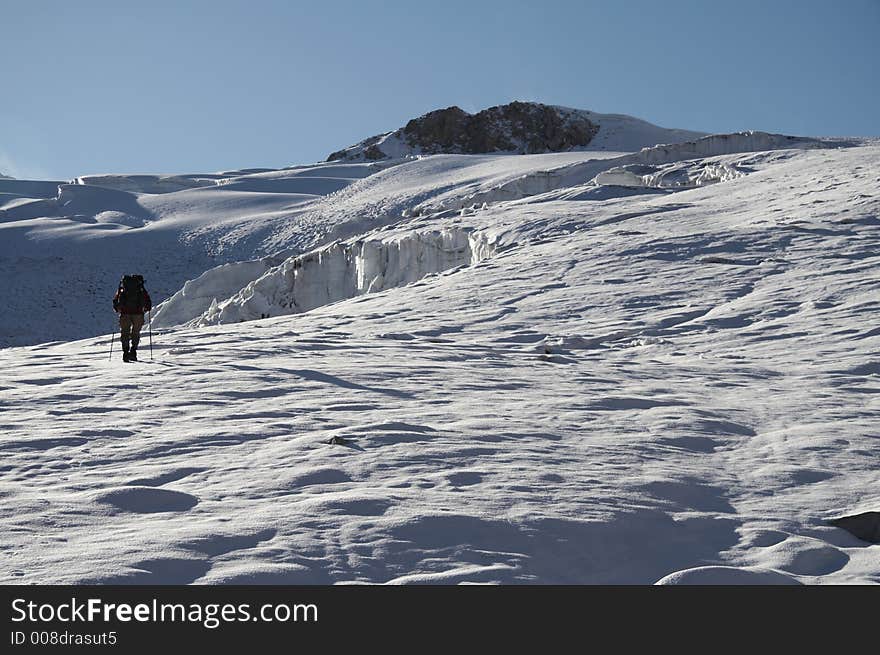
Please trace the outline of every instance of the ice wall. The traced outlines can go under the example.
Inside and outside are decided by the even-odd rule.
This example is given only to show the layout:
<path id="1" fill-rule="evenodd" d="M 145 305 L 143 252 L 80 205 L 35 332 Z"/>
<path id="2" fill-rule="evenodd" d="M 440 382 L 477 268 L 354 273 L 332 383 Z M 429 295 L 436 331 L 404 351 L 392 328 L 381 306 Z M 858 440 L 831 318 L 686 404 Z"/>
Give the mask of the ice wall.
<path id="1" fill-rule="evenodd" d="M 367 293 L 371 293 L 416 282 L 427 275 L 477 263 L 494 253 L 494 244 L 488 237 L 469 228 L 452 228 L 437 230 L 406 233 L 386 238 L 364 239 L 348 242 L 337 242 L 316 251 L 288 259 L 249 284 L 232 297 L 222 302 L 215 301 L 203 315 L 189 324 L 195 325 L 221 324 L 257 319 L 264 317 L 304 312 L 325 305 Z"/>
<path id="2" fill-rule="evenodd" d="M 152 319 L 154 327 L 161 328 L 182 324 L 199 317 L 215 304 L 217 298 L 227 298 L 253 280 L 258 278 L 280 263 L 286 258 L 282 257 L 268 257 L 263 259 L 230 263 L 217 266 L 206 271 L 196 279 L 187 281 L 181 289 L 157 307 Z"/>

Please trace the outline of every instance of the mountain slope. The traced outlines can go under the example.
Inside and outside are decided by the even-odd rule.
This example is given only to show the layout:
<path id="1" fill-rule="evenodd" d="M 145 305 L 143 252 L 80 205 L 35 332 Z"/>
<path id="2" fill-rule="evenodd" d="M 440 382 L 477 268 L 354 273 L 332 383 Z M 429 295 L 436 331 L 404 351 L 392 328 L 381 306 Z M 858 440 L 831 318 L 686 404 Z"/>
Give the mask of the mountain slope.
<path id="1" fill-rule="evenodd" d="M 742 177 L 748 169 L 729 162 L 727 155 L 779 149 L 832 147 L 834 142 L 754 132 L 726 135 L 717 135 L 679 144 L 656 146 L 633 154 L 605 153 L 566 153 L 525 156 L 434 155 L 391 168 L 345 190 L 326 202 L 325 211 L 338 212 L 344 208 L 383 226 L 340 243 L 336 242 L 315 252 L 292 256 L 283 261 L 248 263 L 237 269 L 227 265 L 206 272 L 158 308 L 155 325 L 225 323 L 306 311 L 322 304 L 415 281 L 423 275 L 475 263 L 495 251 L 492 239 L 459 225 L 442 226 L 450 220 L 500 202 L 531 198 L 538 202 L 551 199 L 613 200 L 618 197 L 678 191 Z M 400 216 L 395 228 L 385 224 L 388 217 Z M 250 280 L 244 280 L 240 271 L 257 271 Z"/>
<path id="2" fill-rule="evenodd" d="M 157 302 L 172 297 L 178 308 L 158 316 L 159 325 L 171 325 L 194 319 L 210 308 L 212 301 L 230 298 L 257 275 L 283 262 L 287 257 L 398 222 L 412 212 L 433 211 L 437 206 L 460 207 L 468 198 L 552 169 L 605 158 L 607 152 L 564 152 L 545 160 L 526 157 L 515 163 L 496 155 L 418 162 L 405 158 L 320 164 L 275 170 L 259 168 L 214 173 L 82 175 L 70 182 L 0 179 L 0 272 L 7 284 L 0 286 L 0 347 L 81 338 L 103 332 L 115 321 L 107 299 L 111 297 L 122 273 L 140 272 Z M 587 136 L 600 148 L 648 146 L 697 134 L 664 130 L 627 117 L 601 115 L 528 103 L 518 103 L 478 113 L 467 138 L 500 147 L 503 140 L 522 150 L 577 149 Z M 416 131 L 429 151 L 432 128 L 415 118 Z M 424 183 L 430 168 L 445 178 Z"/>
<path id="3" fill-rule="evenodd" d="M 0 346 L 79 338 L 105 331 L 114 319 L 109 303 L 122 273 L 142 272 L 155 299 L 163 299 L 175 293 L 188 280 L 217 265 L 257 258 L 272 262 L 272 256 L 299 252 L 319 246 L 333 229 L 345 235 L 347 218 L 323 215 L 317 222 L 303 218 L 313 204 L 383 167 L 376 164 L 354 164 L 182 176 L 132 175 L 83 176 L 71 184 L 53 181 L 0 180 L 0 269 L 5 283 L 0 291 L 0 303 L 7 310 L 0 315 Z M 282 244 L 268 244 L 282 228 L 295 227 Z"/>
<path id="4" fill-rule="evenodd" d="M 197 583 L 636 583 L 704 581 L 832 583 L 880 583 L 874 548 L 829 521 L 878 508 L 877 382 L 880 200 L 875 190 L 880 144 L 843 148 L 794 148 L 713 155 L 677 163 L 657 154 L 656 170 L 627 169 L 629 186 L 589 184 L 595 161 L 553 177 L 543 191 L 478 208 L 419 214 L 384 232 L 389 240 L 432 230 L 470 230 L 494 245 L 491 255 L 415 282 L 291 315 L 154 334 L 154 363 L 107 361 L 109 338 L 0 351 L 3 475 L 0 485 L 0 543 L 6 556 L 4 582 Z M 436 183 L 445 195 L 448 177 L 436 168 L 398 167 L 346 187 L 339 209 L 366 201 L 355 184 L 401 198 L 404 173 L 421 194 Z M 521 167 L 521 157 L 498 157 L 481 165 Z M 463 188 L 474 191 L 470 175 L 458 164 Z M 708 184 L 711 170 L 736 172 Z"/>

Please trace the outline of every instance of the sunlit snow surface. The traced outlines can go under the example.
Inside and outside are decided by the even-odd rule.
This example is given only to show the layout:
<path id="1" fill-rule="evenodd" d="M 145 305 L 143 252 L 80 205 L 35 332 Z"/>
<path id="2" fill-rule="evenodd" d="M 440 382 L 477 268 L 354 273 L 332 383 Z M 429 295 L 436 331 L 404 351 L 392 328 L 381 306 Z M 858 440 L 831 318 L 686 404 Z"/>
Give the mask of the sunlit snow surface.
<path id="1" fill-rule="evenodd" d="M 326 197 L 308 220 L 353 221 L 365 206 L 377 217 L 408 209 L 386 235 L 466 228 L 492 241 L 492 255 L 421 279 L 300 313 L 238 323 L 164 330 L 142 345 L 140 364 L 108 359 L 109 337 L 0 350 L 0 423 L 3 583 L 657 583 L 880 583 L 880 549 L 826 523 L 843 515 L 880 509 L 880 274 L 880 145 L 863 141 L 854 147 L 714 154 L 710 165 L 743 173 L 715 183 L 672 188 L 595 185 L 587 154 L 520 157 L 433 157 L 378 172 Z M 204 193 L 200 187 L 151 197 L 151 212 L 174 195 Z M 516 187 L 529 192 L 507 200 L 489 190 Z M 475 208 L 453 200 L 476 194 L 489 198 Z M 568 180 L 556 170 L 573 162 L 582 169 Z M 556 180 L 534 188 L 538 177 Z"/>

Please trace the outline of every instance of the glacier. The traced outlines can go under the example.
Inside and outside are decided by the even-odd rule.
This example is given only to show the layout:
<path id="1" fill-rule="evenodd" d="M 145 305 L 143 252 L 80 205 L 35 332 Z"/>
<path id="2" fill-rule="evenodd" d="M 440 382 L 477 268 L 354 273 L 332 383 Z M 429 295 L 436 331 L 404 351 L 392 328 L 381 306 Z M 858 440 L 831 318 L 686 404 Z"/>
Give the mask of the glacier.
<path id="1" fill-rule="evenodd" d="M 378 164 L 342 163 L 207 173 L 88 175 L 69 181 L 0 180 L 0 267 L 4 276 L 0 392 L 0 528 L 4 583 L 187 584 L 877 584 L 880 580 L 874 538 L 878 499 L 878 253 L 880 140 L 807 139 L 752 132 L 627 149 L 624 137 L 606 150 L 525 155 L 410 155 Z M 158 301 L 140 364 L 124 364 L 110 352 L 113 324 L 108 300 L 121 271 L 142 270 Z M 55 293 L 59 279 L 76 290 Z"/>

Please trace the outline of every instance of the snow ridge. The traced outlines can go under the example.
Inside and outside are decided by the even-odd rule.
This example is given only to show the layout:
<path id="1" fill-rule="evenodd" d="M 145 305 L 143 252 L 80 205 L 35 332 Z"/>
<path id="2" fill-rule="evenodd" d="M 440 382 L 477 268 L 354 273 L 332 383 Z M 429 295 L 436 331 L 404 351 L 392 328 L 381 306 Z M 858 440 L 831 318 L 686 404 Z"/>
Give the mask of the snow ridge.
<path id="1" fill-rule="evenodd" d="M 96 186 L 134 193 L 143 193 L 158 194 L 171 193 L 182 190 L 215 185 L 219 176 L 208 175 L 121 175 L 103 174 L 76 177 L 71 183 L 78 185 L 85 185 Z"/>
<path id="2" fill-rule="evenodd" d="M 515 200 L 590 183 L 635 186 L 673 186 L 663 184 L 663 176 L 639 181 L 632 175 L 596 177 L 608 171 L 617 170 L 626 171 L 626 167 L 655 166 L 733 154 L 789 149 L 831 148 L 852 145 L 849 143 L 753 131 L 713 135 L 681 143 L 658 145 L 612 159 L 592 160 L 566 165 L 555 169 L 533 172 L 476 193 L 457 198 L 448 198 L 438 203 L 427 203 L 417 208 L 415 214 L 421 214 Z M 739 176 L 738 171 L 716 167 L 698 174 L 690 187 L 718 181 L 725 181 Z"/>

